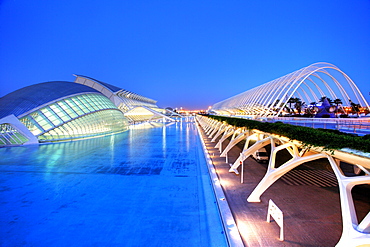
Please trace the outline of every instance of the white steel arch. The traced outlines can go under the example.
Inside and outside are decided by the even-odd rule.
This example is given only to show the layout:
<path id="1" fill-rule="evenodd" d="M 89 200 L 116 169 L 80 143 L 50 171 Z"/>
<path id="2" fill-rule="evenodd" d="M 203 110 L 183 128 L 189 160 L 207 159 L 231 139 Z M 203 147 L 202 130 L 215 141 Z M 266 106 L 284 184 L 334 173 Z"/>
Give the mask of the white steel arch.
<path id="1" fill-rule="evenodd" d="M 313 64 L 271 81 L 229 98 L 217 103 L 212 106 L 212 110 L 218 114 L 223 114 L 227 111 L 231 115 L 251 115 L 269 117 L 279 116 L 284 111 L 284 107 L 288 104 L 290 98 L 297 97 L 307 104 L 313 99 L 317 100 L 325 96 L 329 97 L 333 100 L 337 99 L 341 99 L 344 104 L 349 105 L 351 100 L 370 110 L 368 103 L 354 82 L 346 74 L 333 64 L 322 62 Z"/>

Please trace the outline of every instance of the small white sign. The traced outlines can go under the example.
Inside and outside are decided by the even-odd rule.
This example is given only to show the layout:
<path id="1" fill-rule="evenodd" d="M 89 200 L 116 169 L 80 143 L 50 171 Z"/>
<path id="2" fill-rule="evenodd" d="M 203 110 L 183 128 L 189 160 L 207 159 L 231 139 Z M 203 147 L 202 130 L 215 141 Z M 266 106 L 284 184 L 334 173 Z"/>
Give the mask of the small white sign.
<path id="1" fill-rule="evenodd" d="M 271 223 L 270 222 L 270 216 L 272 216 L 272 217 L 279 226 L 280 228 L 280 240 L 282 241 L 284 240 L 283 227 L 283 212 L 278 208 L 274 202 L 270 199 L 269 202 L 267 218 L 267 222 Z"/>

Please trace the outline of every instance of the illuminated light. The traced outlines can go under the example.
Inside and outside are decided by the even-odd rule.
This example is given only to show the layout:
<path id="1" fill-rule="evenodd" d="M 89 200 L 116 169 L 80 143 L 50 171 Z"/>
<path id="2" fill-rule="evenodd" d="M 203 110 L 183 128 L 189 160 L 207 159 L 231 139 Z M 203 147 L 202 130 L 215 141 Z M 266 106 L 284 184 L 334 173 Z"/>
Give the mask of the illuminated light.
<path id="1" fill-rule="evenodd" d="M 248 224 L 242 221 L 238 221 L 237 223 L 237 227 L 240 235 L 245 239 L 248 239 L 250 243 L 250 241 L 254 241 L 253 236 L 249 234 L 252 232 L 254 232 L 257 230 L 253 228 L 255 227 L 255 226 Z"/>
<path id="2" fill-rule="evenodd" d="M 240 234 L 237 227 L 233 227 L 233 228 L 229 230 L 231 231 L 229 231 L 232 236 L 235 237 L 239 237 L 240 235 Z"/>
<path id="3" fill-rule="evenodd" d="M 232 229 L 231 230 L 236 228 L 235 224 L 233 223 L 232 223 L 226 227 L 228 227 L 228 229 Z"/>
<path id="4" fill-rule="evenodd" d="M 227 200 L 223 197 L 219 198 L 219 200 L 223 201 Z"/>
<path id="5" fill-rule="evenodd" d="M 230 217 L 226 220 L 226 224 L 229 226 L 230 225 L 234 225 L 235 223 L 232 217 Z"/>
<path id="6" fill-rule="evenodd" d="M 231 184 L 225 180 L 220 180 L 219 183 L 220 181 L 220 185 L 225 186 L 227 186 Z"/>

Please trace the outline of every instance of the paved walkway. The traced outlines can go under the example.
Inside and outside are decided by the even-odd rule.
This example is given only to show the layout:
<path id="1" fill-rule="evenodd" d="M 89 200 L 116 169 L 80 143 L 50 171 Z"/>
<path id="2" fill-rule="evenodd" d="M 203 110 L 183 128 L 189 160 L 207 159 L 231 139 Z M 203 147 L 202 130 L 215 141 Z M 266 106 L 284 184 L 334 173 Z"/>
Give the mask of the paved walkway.
<path id="1" fill-rule="evenodd" d="M 342 227 L 340 201 L 338 187 L 330 183 L 328 187 L 321 187 L 314 183 L 299 184 L 299 183 L 288 182 L 294 180 L 284 174 L 285 182 L 281 179 L 274 183 L 261 197 L 261 203 L 249 203 L 246 199 L 257 185 L 265 174 L 267 165 L 258 163 L 249 157 L 244 163 L 244 184 L 240 183 L 241 176 L 228 172 L 230 165 L 225 163 L 225 158 L 220 156 L 219 150 L 214 147 L 218 141 L 211 143 L 211 139 L 206 137 L 202 130 L 202 135 L 209 153 L 211 156 L 228 201 L 238 227 L 243 239 L 245 246 L 310 246 L 314 247 L 323 246 L 335 246 L 341 236 Z M 284 213 L 284 241 L 279 241 L 279 226 L 274 222 L 270 223 L 266 222 L 268 202 L 271 198 L 275 203 Z M 369 210 L 370 206 L 369 200 L 364 194 L 355 203 L 359 216 L 363 218 Z M 229 153 L 229 163 L 233 163 L 237 159 L 242 149 L 236 145 Z M 366 194 L 370 191 L 366 189 Z M 222 146 L 225 148 L 227 143 Z"/>

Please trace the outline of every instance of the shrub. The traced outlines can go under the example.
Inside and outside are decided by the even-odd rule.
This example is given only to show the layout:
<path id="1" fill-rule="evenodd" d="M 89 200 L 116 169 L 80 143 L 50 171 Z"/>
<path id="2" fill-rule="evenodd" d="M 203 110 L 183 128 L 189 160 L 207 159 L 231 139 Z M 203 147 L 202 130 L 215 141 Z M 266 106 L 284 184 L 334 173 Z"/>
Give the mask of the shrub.
<path id="1" fill-rule="evenodd" d="M 370 152 L 370 135 L 368 135 L 361 137 L 354 134 L 350 134 L 338 131 L 339 130 L 321 129 L 316 129 L 307 127 L 290 125 L 291 124 L 285 124 L 281 122 L 271 123 L 237 118 L 209 115 L 207 116 L 220 121 L 224 121 L 229 124 L 238 127 L 245 127 L 249 129 L 257 129 L 261 131 L 286 137 L 290 139 L 301 141 L 305 145 L 320 147 L 324 147 L 326 149 L 334 150 L 344 148 L 349 148 L 365 152 Z"/>

